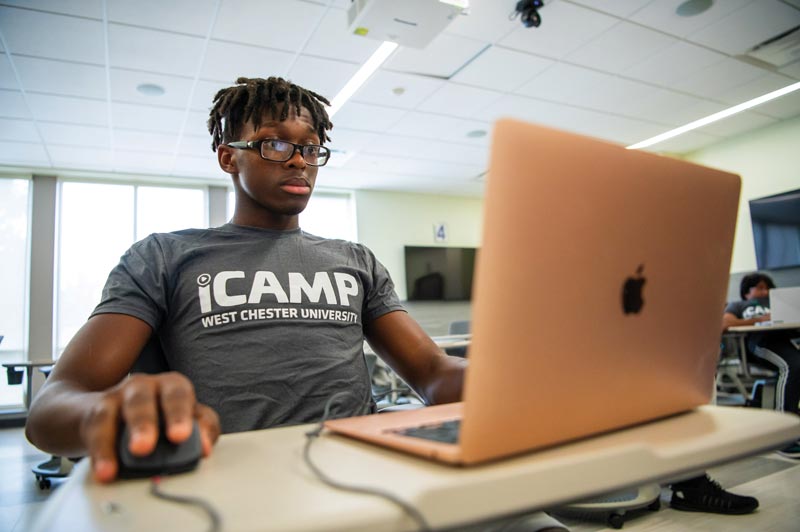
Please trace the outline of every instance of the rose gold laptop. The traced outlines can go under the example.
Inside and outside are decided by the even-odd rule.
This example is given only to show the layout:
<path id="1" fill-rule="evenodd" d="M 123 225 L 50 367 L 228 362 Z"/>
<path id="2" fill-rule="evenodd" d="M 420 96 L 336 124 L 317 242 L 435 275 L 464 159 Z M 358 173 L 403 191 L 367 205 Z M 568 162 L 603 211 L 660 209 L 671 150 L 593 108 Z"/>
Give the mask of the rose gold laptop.
<path id="1" fill-rule="evenodd" d="M 484 204 L 483 238 L 476 268 L 472 306 L 472 339 L 462 402 L 415 410 L 327 421 L 326 426 L 332 431 L 453 464 L 472 464 L 538 449 L 686 411 L 710 401 L 719 349 L 720 321 L 726 295 L 741 181 L 736 175 L 506 118 L 495 124 Z M 459 426 L 454 442 L 433 441 L 438 425 L 446 421 L 445 427 Z"/>

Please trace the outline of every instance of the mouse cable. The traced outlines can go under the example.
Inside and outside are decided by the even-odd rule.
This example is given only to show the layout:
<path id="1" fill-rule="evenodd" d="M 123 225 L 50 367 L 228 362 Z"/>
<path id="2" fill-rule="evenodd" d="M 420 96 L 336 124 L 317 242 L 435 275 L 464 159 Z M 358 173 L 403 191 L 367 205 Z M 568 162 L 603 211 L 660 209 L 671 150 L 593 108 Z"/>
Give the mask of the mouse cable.
<path id="1" fill-rule="evenodd" d="M 170 494 L 161 490 L 160 485 L 161 478 L 157 476 L 151 477 L 150 492 L 155 497 L 175 503 L 191 505 L 201 508 L 208 515 L 211 525 L 208 532 L 218 532 L 221 528 L 221 517 L 217 510 L 209 503 L 203 499 L 196 497 Z"/>
<path id="2" fill-rule="evenodd" d="M 317 439 L 323 430 L 324 423 L 328 418 L 331 406 L 335 400 L 341 396 L 351 395 L 351 392 L 338 392 L 329 398 L 325 406 L 323 417 L 315 428 L 306 433 L 307 438 L 303 453 L 305 462 L 315 475 L 326 484 L 336 489 L 381 497 L 400 507 L 411 519 L 415 521 L 422 532 L 427 532 L 432 529 L 422 514 L 413 506 L 396 495 L 380 488 L 343 483 L 332 478 L 325 473 L 311 460 L 310 449 L 313 441 Z"/>

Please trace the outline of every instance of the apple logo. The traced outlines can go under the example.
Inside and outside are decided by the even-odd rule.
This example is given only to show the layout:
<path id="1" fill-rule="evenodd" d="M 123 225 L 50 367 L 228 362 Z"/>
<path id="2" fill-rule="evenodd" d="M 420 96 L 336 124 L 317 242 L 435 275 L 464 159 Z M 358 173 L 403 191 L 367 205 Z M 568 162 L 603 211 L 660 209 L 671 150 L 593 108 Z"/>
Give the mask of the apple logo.
<path id="1" fill-rule="evenodd" d="M 638 314 L 645 303 L 642 296 L 642 291 L 646 280 L 643 276 L 644 265 L 640 264 L 636 271 L 636 276 L 627 278 L 623 286 L 622 295 L 622 303 L 624 314 Z"/>

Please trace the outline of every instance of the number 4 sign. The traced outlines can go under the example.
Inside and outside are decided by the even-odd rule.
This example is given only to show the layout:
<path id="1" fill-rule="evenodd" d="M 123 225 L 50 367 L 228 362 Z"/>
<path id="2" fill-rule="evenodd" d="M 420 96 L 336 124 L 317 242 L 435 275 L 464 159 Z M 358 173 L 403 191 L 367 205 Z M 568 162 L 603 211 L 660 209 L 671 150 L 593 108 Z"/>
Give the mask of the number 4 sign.
<path id="1" fill-rule="evenodd" d="M 438 224 L 434 224 L 434 242 L 446 242 L 447 238 L 447 226 L 443 222 Z"/>

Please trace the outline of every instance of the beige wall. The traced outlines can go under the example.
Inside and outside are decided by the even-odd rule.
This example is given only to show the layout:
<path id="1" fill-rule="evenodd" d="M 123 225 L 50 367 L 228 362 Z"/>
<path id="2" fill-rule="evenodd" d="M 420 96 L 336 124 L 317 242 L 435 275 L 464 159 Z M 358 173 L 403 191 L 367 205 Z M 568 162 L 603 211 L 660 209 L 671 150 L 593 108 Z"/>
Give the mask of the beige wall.
<path id="1" fill-rule="evenodd" d="M 369 247 L 389 271 L 396 285 L 398 295 L 401 299 L 406 300 L 405 272 L 403 249 L 405 245 L 479 247 L 480 243 L 482 222 L 482 200 L 478 198 L 448 197 L 444 196 L 363 190 L 356 192 L 357 218 L 359 241 Z M 447 227 L 447 242 L 437 244 L 434 239 L 434 225 L 444 223 Z"/>
<path id="2" fill-rule="evenodd" d="M 731 268 L 732 272 L 750 271 L 757 269 L 749 213 L 748 200 L 800 188 L 800 117 L 794 119 L 747 133 L 690 154 L 686 159 L 705 165 L 737 173 L 742 176 L 742 191 Z"/>

